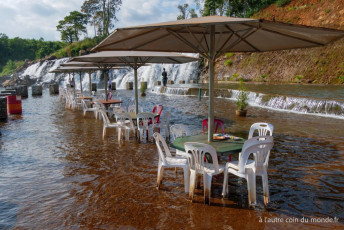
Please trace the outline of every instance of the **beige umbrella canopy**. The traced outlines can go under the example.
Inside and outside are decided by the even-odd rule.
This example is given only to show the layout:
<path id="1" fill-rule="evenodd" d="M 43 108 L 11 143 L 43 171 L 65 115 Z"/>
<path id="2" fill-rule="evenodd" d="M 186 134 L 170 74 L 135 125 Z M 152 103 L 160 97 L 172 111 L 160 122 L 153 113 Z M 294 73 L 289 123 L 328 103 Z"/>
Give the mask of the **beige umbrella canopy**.
<path id="1" fill-rule="evenodd" d="M 344 36 L 344 31 L 274 22 L 262 20 L 243 18 L 237 18 L 217 16 L 209 16 L 205 17 L 188 19 L 131 27 L 117 29 L 93 49 L 94 51 L 117 50 L 165 51 L 184 52 L 198 53 L 209 61 L 209 108 L 208 117 L 209 121 L 208 132 L 208 140 L 211 141 L 213 137 L 214 101 L 214 63 L 215 59 L 226 52 L 260 52 L 310 47 L 321 46 L 338 39 Z"/>
<path id="2" fill-rule="evenodd" d="M 137 69 L 142 66 L 151 63 L 179 64 L 196 61 L 200 59 L 192 57 L 170 52 L 157 52 L 135 51 L 105 51 L 101 52 L 95 53 L 77 57 L 71 59 L 71 61 L 85 62 L 89 62 L 96 63 L 104 65 L 110 65 L 115 64 L 128 65 L 134 69 L 135 89 L 135 93 L 136 113 L 138 113 L 138 90 Z"/>
<path id="3" fill-rule="evenodd" d="M 68 66 L 64 66 L 55 69 L 51 71 L 48 72 L 53 73 L 72 73 L 73 77 L 76 72 L 79 73 L 80 81 L 80 86 L 81 92 L 83 92 L 82 83 L 81 74 L 82 72 L 86 72 L 90 73 L 99 70 L 97 67 L 86 67 Z M 91 85 L 91 81 L 90 79 L 90 83 Z"/>
<path id="4" fill-rule="evenodd" d="M 75 67 L 80 68 L 84 71 L 81 72 L 88 72 L 89 76 L 89 89 L 90 93 L 92 91 L 91 78 L 91 74 L 94 72 L 99 71 L 103 71 L 103 73 L 109 70 L 110 69 L 116 69 L 125 68 L 125 65 L 122 65 L 114 63 L 106 63 L 108 64 L 103 63 L 83 62 L 69 61 L 71 62 L 68 62 L 60 64 L 60 66 L 65 67 Z M 106 87 L 106 81 L 105 83 L 105 89 Z"/>

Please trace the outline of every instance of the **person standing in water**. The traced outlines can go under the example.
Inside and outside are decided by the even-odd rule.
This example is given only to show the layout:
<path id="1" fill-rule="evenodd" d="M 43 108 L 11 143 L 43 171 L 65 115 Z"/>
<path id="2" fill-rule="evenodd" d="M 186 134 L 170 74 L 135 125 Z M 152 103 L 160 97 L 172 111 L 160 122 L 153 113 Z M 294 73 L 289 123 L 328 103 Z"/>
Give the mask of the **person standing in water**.
<path id="1" fill-rule="evenodd" d="M 111 84 L 111 82 L 112 84 L 111 79 L 109 79 L 108 84 L 108 90 L 111 90 L 112 88 Z"/>
<path id="2" fill-rule="evenodd" d="M 163 86 L 166 86 L 167 82 L 167 78 L 168 80 L 167 75 L 167 71 L 166 73 L 165 68 L 163 68 L 162 77 L 163 77 L 162 81 L 163 79 Z"/>

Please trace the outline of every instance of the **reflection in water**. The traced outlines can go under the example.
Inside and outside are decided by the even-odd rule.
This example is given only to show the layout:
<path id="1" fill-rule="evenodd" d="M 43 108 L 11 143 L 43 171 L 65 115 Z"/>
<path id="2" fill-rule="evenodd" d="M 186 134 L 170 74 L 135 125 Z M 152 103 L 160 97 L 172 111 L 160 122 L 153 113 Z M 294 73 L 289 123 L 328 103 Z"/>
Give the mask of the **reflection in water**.
<path id="1" fill-rule="evenodd" d="M 47 90 L 42 97 L 23 100 L 23 114 L 21 119 L 13 117 L 1 126 L 2 131 L 0 157 L 0 228 L 10 228 L 14 226 L 20 228 L 110 228 L 164 229 L 168 228 L 222 229 L 298 227 L 302 224 L 271 223 L 259 222 L 260 218 L 315 217 L 337 217 L 343 221 L 344 200 L 343 189 L 344 124 L 335 119 L 315 117 L 277 112 L 258 108 L 249 108 L 249 117 L 241 118 L 234 115 L 235 108 L 232 102 L 224 99 L 216 99 L 215 115 L 225 121 L 228 133 L 247 138 L 249 128 L 252 123 L 260 121 L 271 122 L 275 127 L 275 145 L 271 154 L 269 166 L 270 204 L 264 210 L 261 182 L 258 176 L 257 200 L 258 206 L 254 209 L 248 209 L 246 182 L 230 175 L 229 198 L 221 199 L 222 177 L 215 178 L 212 188 L 212 206 L 203 205 L 203 190 L 197 190 L 193 204 L 184 193 L 182 171 L 166 170 L 162 187 L 159 191 L 155 188 L 158 157 L 154 143 L 139 144 L 134 140 L 118 144 L 115 131 L 110 130 L 107 139 L 102 139 L 102 121 L 94 119 L 91 113 L 85 120 L 81 113 L 65 110 L 58 96 L 49 96 Z M 144 98 L 140 98 L 140 103 L 147 111 L 158 103 L 164 105 L 164 109 L 172 112 L 171 123 L 179 123 L 190 124 L 190 128 L 196 132 L 201 132 L 201 120 L 205 118 L 207 113 L 207 102 L 205 97 L 200 101 L 195 97 L 169 96 L 149 94 Z M 342 223 L 308 224 L 314 227 L 344 227 Z M 133 91 L 121 91 L 120 94 L 127 104 L 132 97 Z"/>

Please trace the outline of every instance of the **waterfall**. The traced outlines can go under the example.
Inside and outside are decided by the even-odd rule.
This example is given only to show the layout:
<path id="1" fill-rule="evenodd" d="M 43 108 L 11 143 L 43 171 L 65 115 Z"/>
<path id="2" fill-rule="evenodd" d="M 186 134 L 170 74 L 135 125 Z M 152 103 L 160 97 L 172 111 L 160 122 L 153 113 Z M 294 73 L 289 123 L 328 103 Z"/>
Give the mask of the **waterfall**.
<path id="1" fill-rule="evenodd" d="M 163 93 L 167 95 L 190 95 L 188 87 L 170 87 L 154 86 L 155 87 L 151 87 L 151 93 L 159 94 Z"/>
<path id="2" fill-rule="evenodd" d="M 23 72 L 18 75 L 21 79 L 27 76 L 28 76 L 32 79 L 36 80 L 37 83 L 51 83 L 56 82 L 60 80 L 54 73 L 49 73 L 49 70 L 50 71 L 57 68 L 60 64 L 65 62 L 68 61 L 68 58 L 62 58 L 64 59 L 50 60 L 42 62 L 38 62 L 26 68 Z"/>
<path id="3" fill-rule="evenodd" d="M 140 67 L 138 70 L 138 81 L 147 81 L 149 88 L 153 87 L 155 81 L 161 81 L 162 77 L 161 74 L 164 67 L 168 74 L 168 79 L 177 82 L 183 80 L 187 82 L 190 80 L 197 80 L 199 74 L 198 69 L 198 62 L 190 62 L 192 63 L 180 64 L 154 64 Z M 47 84 L 55 82 L 60 82 L 61 86 L 65 86 L 68 82 L 69 78 L 69 73 L 50 73 L 48 72 L 58 67 L 62 63 L 68 62 L 68 58 L 62 58 L 64 59 L 59 59 L 41 62 L 36 63 L 30 66 L 18 75 L 21 78 L 28 76 L 32 79 L 35 79 L 38 84 Z M 128 67 L 123 67 L 123 69 L 113 69 L 109 71 L 109 76 L 112 81 L 117 83 L 116 84 L 117 89 L 125 89 L 127 82 L 134 82 L 134 72 L 132 68 Z M 104 83 L 101 77 L 101 71 L 98 71 L 92 74 L 92 83 L 99 83 L 98 87 L 104 88 Z M 82 73 L 82 84 L 84 89 L 88 88 L 89 82 L 88 73 Z M 80 80 L 79 73 L 75 73 L 74 77 L 75 77 L 76 88 L 80 89 Z"/>
<path id="4" fill-rule="evenodd" d="M 260 93 L 252 92 L 248 92 L 248 102 L 250 106 L 261 107 L 276 110 L 298 113 L 303 114 L 309 114 L 337 118 L 344 119 L 344 101 L 335 100 L 327 99 L 318 99 L 303 97 L 272 95 Z M 236 100 L 239 90 L 228 90 L 231 96 L 227 98 L 231 100 Z"/>

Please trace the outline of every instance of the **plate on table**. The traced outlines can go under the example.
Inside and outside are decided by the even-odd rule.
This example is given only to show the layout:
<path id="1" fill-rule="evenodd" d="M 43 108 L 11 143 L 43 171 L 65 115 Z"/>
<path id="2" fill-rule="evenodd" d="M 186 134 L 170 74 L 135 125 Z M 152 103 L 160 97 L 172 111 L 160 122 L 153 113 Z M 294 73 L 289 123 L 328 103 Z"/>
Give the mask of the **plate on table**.
<path id="1" fill-rule="evenodd" d="M 228 139 L 224 136 L 226 135 L 220 134 L 214 134 L 213 137 L 214 140 L 223 140 Z"/>
<path id="2" fill-rule="evenodd" d="M 242 138 L 234 136 L 229 134 L 226 134 L 224 135 L 226 139 L 239 140 L 243 139 Z"/>

